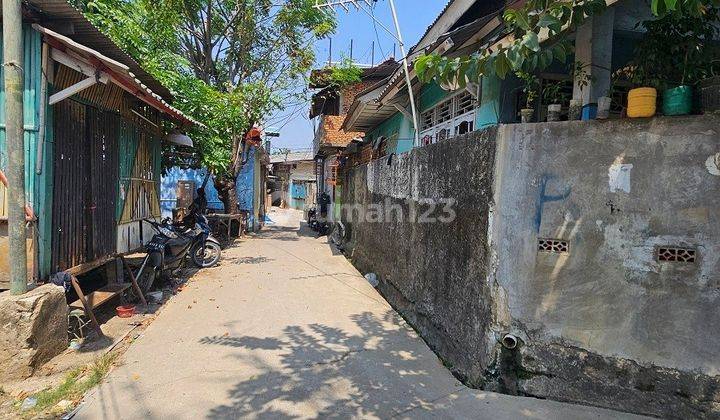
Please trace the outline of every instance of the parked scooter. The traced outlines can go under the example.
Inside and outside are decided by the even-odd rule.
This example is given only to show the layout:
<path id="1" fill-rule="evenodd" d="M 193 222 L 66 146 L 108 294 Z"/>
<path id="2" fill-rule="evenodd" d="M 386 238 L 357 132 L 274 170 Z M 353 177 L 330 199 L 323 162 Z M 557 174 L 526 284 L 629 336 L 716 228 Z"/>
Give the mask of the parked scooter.
<path id="1" fill-rule="evenodd" d="M 184 265 L 187 257 L 190 257 L 195 265 L 201 268 L 211 267 L 217 264 L 221 255 L 221 247 L 219 241 L 212 236 L 208 220 L 204 214 L 207 208 L 207 202 L 204 189 L 209 177 L 209 172 L 202 187 L 197 190 L 198 195 L 191 205 L 189 214 L 179 222 L 174 224 L 168 218 L 159 223 L 152 220 L 146 220 L 157 232 L 146 246 L 147 254 L 136 277 L 139 285 L 144 292 L 149 291 L 158 276 L 174 276 Z"/>
<path id="2" fill-rule="evenodd" d="M 314 231 L 318 232 L 320 236 L 327 235 L 330 230 L 330 225 L 325 221 L 321 221 L 317 219 L 317 208 L 310 208 L 308 211 L 308 226 Z"/>
<path id="3" fill-rule="evenodd" d="M 176 275 L 178 271 L 184 267 L 186 258 L 190 258 L 197 267 L 202 268 L 212 267 L 218 263 L 221 255 L 221 248 L 219 243 L 211 234 L 207 219 L 203 214 L 197 214 L 195 226 L 189 228 L 185 226 L 172 224 L 168 218 L 159 223 L 145 219 L 157 232 L 146 246 L 147 254 L 136 277 L 143 292 L 149 291 L 159 276 L 170 277 Z"/>

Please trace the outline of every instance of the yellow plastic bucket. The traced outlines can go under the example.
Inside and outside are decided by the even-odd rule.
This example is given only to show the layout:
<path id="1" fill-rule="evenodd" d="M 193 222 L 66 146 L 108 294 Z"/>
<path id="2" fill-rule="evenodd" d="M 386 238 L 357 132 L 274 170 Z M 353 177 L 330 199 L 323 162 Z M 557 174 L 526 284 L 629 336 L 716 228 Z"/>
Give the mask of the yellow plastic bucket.
<path id="1" fill-rule="evenodd" d="M 655 116 L 656 110 L 657 92 L 655 88 L 644 87 L 630 90 L 628 94 L 628 102 L 627 115 L 631 118 L 645 118 Z"/>

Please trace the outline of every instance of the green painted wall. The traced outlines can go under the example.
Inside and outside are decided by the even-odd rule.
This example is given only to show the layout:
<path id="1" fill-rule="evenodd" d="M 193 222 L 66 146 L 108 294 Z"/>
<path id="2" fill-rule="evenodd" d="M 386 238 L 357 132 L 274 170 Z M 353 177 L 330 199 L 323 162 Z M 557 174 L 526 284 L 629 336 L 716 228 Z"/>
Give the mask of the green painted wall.
<path id="1" fill-rule="evenodd" d="M 52 171 L 53 167 L 51 158 L 53 149 L 52 122 L 52 112 L 51 107 L 47 107 L 46 122 L 46 134 L 43 151 L 43 162 L 41 174 L 36 174 L 37 138 L 40 129 L 39 124 L 41 73 L 41 35 L 25 24 L 23 28 L 24 110 L 25 170 L 25 177 L 27 200 L 39 219 L 37 228 L 38 234 L 39 269 L 41 277 L 47 275 L 50 264 L 52 208 Z M 0 67 L 0 168 L 6 170 L 8 163 L 5 128 L 5 115 L 4 68 Z M 0 47 L 0 62 L 2 59 L 2 52 Z M 3 35 L 0 34 L 0 43 Z"/>
<path id="2" fill-rule="evenodd" d="M 35 186 L 39 179 L 35 174 L 36 152 L 36 142 L 38 130 L 40 99 L 40 67 L 41 41 L 40 34 L 24 25 L 23 45 L 24 49 L 24 93 L 23 97 L 24 103 L 25 155 L 26 165 L 26 190 L 28 194 L 28 202 L 34 206 L 38 198 Z M 0 116 L 0 167 L 4 169 L 7 167 L 7 154 L 5 134 L 5 115 L 4 68 L 0 67 Z M 2 60 L 2 51 L 0 51 L 0 60 Z M 0 42 L 3 37 L 0 33 Z"/>
<path id="3" fill-rule="evenodd" d="M 368 138 L 372 141 L 382 135 L 392 140 L 388 145 L 388 153 L 403 153 L 412 149 L 414 144 L 414 139 L 411 121 L 398 112 L 388 119 L 384 121 L 367 134 Z M 485 77 L 482 82 L 482 98 L 476 112 L 476 130 L 497 124 L 500 120 L 500 109 L 502 80 L 496 78 Z M 437 83 L 433 81 L 422 88 L 417 99 L 419 104 L 418 111 L 420 114 L 448 97 L 450 93 L 442 89 Z M 393 138 L 396 133 L 397 137 Z"/>
<path id="4" fill-rule="evenodd" d="M 432 81 L 424 86 L 421 90 L 419 97 L 417 100 L 419 104 L 418 112 L 422 113 L 423 112 L 440 102 L 448 96 L 450 93 L 444 90 L 434 81 Z"/>
<path id="5" fill-rule="evenodd" d="M 500 106 L 502 81 L 495 77 L 484 77 L 482 80 L 482 85 L 480 106 L 476 111 L 475 129 L 478 130 L 498 123 L 500 119 Z"/>

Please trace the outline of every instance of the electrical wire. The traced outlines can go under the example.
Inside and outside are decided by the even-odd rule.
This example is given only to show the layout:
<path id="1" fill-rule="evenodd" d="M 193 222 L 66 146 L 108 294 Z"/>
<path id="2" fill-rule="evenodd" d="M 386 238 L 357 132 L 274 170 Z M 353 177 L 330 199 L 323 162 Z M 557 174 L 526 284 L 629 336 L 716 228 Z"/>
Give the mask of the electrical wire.
<path id="1" fill-rule="evenodd" d="M 375 8 L 377 5 L 377 3 L 374 3 L 371 9 L 371 13 L 373 18 L 372 20 L 373 22 L 373 26 L 377 42 L 378 42 L 378 47 L 379 47 L 382 59 L 379 61 L 382 62 L 385 60 L 385 54 L 381 44 L 378 31 L 377 24 L 375 20 Z"/>

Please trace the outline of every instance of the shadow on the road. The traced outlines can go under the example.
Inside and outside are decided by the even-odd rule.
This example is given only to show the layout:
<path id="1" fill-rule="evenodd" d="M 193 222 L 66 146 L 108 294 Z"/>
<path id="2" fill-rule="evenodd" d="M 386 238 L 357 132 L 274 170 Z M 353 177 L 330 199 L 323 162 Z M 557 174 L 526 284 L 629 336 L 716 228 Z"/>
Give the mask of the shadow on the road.
<path id="1" fill-rule="evenodd" d="M 391 409 L 427 403 L 434 379 L 423 367 L 437 362 L 429 351 L 419 355 L 412 343 L 417 343 L 417 339 L 394 311 L 389 310 L 380 317 L 367 311 L 350 317 L 361 333 L 352 333 L 342 329 L 320 324 L 286 327 L 282 338 L 239 337 L 225 336 L 206 337 L 200 340 L 201 344 L 227 346 L 251 350 L 271 351 L 279 354 L 267 358 L 245 352 L 237 356 L 262 369 L 264 373 L 239 382 L 229 390 L 228 398 L 232 403 L 213 408 L 206 416 L 211 419 L 225 419 L 252 416 L 258 418 L 290 419 L 301 417 L 333 418 L 362 417 L 388 417 L 395 413 Z M 280 363 L 268 363 L 269 358 L 279 359 Z M 259 360 L 266 360 L 262 365 L 257 366 Z M 402 395 L 401 406 L 397 396 Z"/>

